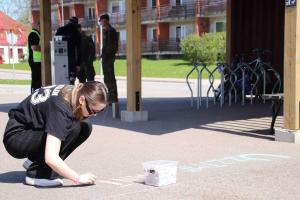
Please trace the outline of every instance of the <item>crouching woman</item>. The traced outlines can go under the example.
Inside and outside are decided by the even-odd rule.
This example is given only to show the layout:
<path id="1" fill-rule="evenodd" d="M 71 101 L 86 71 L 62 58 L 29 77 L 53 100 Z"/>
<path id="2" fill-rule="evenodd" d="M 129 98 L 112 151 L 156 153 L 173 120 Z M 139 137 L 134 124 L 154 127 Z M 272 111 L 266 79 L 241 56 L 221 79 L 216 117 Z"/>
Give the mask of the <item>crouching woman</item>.
<path id="1" fill-rule="evenodd" d="M 104 110 L 107 104 L 107 90 L 104 84 L 94 81 L 74 86 L 68 85 L 64 85 L 50 86 L 38 89 L 32 94 L 26 98 L 15 108 L 9 111 L 9 119 L 4 133 L 3 142 L 8 153 L 12 156 L 19 159 L 23 158 L 27 158 L 23 165 L 26 170 L 25 184 L 43 187 L 58 186 L 64 185 L 61 177 L 72 180 L 76 184 L 80 185 L 91 184 L 95 184 L 96 176 L 91 173 L 87 173 L 79 174 L 68 166 L 64 161 L 68 156 L 90 136 L 92 129 L 92 124 L 86 119 L 90 116 L 95 115 Z"/>

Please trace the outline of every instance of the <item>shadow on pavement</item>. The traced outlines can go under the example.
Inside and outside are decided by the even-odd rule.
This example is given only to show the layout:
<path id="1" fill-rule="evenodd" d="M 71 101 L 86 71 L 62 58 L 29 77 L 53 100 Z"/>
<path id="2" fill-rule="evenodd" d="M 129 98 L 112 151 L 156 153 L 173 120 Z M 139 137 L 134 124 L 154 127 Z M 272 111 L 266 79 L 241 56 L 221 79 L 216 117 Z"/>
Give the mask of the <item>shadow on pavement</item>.
<path id="1" fill-rule="evenodd" d="M 25 171 L 10 171 L 12 172 L 8 172 L 0 174 L 0 183 L 23 183 L 25 179 L 26 174 Z"/>
<path id="2" fill-rule="evenodd" d="M 11 108 L 15 108 L 18 104 L 19 103 L 9 103 L 5 104 L 0 104 L 0 112 L 7 112 L 8 114 L 8 112 Z"/>
<path id="3" fill-rule="evenodd" d="M 149 115 L 149 121 L 145 122 L 135 122 L 131 123 L 112 118 L 111 107 L 96 117 L 91 118 L 91 121 L 96 125 L 106 126 L 154 135 L 159 135 L 171 133 L 182 130 L 189 129 L 202 129 L 230 133 L 245 136 L 268 139 L 273 139 L 273 136 L 269 136 L 269 130 L 271 119 L 271 103 L 254 103 L 251 105 L 248 101 L 243 107 L 240 103 L 234 104 L 230 107 L 226 105 L 221 109 L 218 103 L 215 106 L 211 100 L 207 109 L 205 106 L 205 102 L 203 101 L 202 107 L 198 110 L 190 105 L 190 98 L 143 98 L 143 110 L 147 110 Z M 120 105 L 120 110 L 126 110 L 126 101 L 121 98 Z"/>
<path id="4" fill-rule="evenodd" d="M 230 107 L 226 104 L 222 109 L 218 103 L 214 105 L 212 101 L 208 102 L 210 107 L 206 108 L 206 102 L 202 101 L 202 106 L 198 111 L 196 108 L 196 102 L 194 103 L 194 107 L 191 107 L 190 98 L 143 98 L 143 110 L 148 111 L 149 117 L 149 121 L 143 122 L 135 122 L 131 123 L 112 118 L 112 109 L 110 107 L 96 117 L 91 117 L 92 124 L 122 129 L 153 135 L 159 135 L 171 133 L 187 129 L 199 129 L 216 131 L 239 135 L 273 140 L 274 138 L 270 133 L 269 129 L 271 120 L 271 105 L 269 102 L 265 103 L 260 102 L 251 104 L 247 101 L 243 107 L 240 103 L 234 104 Z M 8 112 L 10 108 L 16 107 L 18 103 L 10 103 L 8 104 L 0 104 L 0 112 Z M 120 111 L 126 110 L 126 99 L 120 99 Z"/>

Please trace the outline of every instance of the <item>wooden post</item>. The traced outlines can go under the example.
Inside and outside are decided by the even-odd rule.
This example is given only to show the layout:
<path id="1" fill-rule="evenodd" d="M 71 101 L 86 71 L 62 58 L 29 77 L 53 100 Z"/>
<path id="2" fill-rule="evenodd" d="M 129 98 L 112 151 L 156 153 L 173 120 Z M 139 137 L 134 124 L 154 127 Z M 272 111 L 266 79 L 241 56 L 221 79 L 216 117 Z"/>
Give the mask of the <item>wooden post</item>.
<path id="1" fill-rule="evenodd" d="M 40 0 L 40 22 L 41 42 L 41 47 L 42 61 L 41 65 L 42 69 L 41 68 L 42 76 L 42 86 L 52 85 L 51 84 L 51 60 L 50 45 L 50 41 L 52 36 L 51 21 L 51 1 L 47 0 Z"/>
<path id="2" fill-rule="evenodd" d="M 227 0 L 226 17 L 226 61 L 229 65 L 231 62 L 232 57 L 231 59 L 232 54 L 231 49 L 231 33 L 232 13 L 232 0 Z"/>
<path id="3" fill-rule="evenodd" d="M 290 130 L 299 130 L 299 112 L 300 90 L 300 6 L 298 1 L 297 6 L 291 7 L 285 7 L 285 19 L 284 54 L 284 128 Z"/>
<path id="4" fill-rule="evenodd" d="M 127 99 L 128 97 L 127 106 L 127 111 L 139 111 L 142 109 L 141 96 L 141 11 L 140 0 L 126 0 L 126 11 L 127 9 L 126 17 L 127 21 L 126 28 L 127 33 L 126 35 L 126 39 L 127 69 Z"/>
<path id="5" fill-rule="evenodd" d="M 121 120 L 132 122 L 135 121 L 148 121 L 148 115 L 147 111 L 142 111 L 142 100 L 141 95 L 142 97 L 141 86 L 141 4 L 140 0 L 126 0 L 126 45 L 127 67 L 127 111 L 121 111 Z"/>

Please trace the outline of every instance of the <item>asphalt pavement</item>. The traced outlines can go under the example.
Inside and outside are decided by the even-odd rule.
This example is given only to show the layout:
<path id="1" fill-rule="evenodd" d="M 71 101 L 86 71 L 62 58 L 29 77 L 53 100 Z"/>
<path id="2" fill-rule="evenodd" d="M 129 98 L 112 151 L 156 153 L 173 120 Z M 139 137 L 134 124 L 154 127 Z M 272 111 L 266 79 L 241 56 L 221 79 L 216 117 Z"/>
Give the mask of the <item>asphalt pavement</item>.
<path id="1" fill-rule="evenodd" d="M 9 156 L 2 145 L 0 145 L 0 199 L 20 199 L 24 200 L 41 199 L 49 200 L 56 199 L 72 199 L 95 200 L 102 199 L 171 200 L 211 200 L 215 199 L 220 200 L 273 200 L 277 199 L 292 200 L 300 200 L 300 145 L 273 141 L 275 136 L 269 135 L 271 118 L 271 103 L 256 102 L 252 105 L 248 100 L 243 107 L 240 103 L 230 106 L 226 105 L 222 108 L 210 98 L 208 108 L 202 106 L 198 111 L 195 106 L 191 107 L 190 94 L 185 81 L 181 79 L 143 79 L 142 85 L 143 109 L 149 111 L 149 121 L 129 123 L 112 117 L 111 108 L 98 116 L 91 118 L 94 125 L 91 137 L 71 155 L 66 160 L 67 164 L 79 173 L 90 171 L 97 175 L 96 185 L 83 187 L 74 186 L 71 181 L 65 180 L 64 187 L 43 189 L 24 185 L 25 170 L 21 167 L 24 160 L 18 160 Z M 145 172 L 141 163 L 156 160 L 167 160 L 178 161 L 177 180 L 175 184 L 159 187 L 144 185 Z M 8 117 L 6 112 L 16 104 L 29 94 L 29 86 L 0 85 L 0 129 L 4 130 Z M 119 77 L 118 82 L 121 110 L 126 110 L 126 78 Z M 282 126 L 282 117 L 280 116 L 276 126 Z M 196 89 L 196 81 L 192 80 L 192 88 Z M 203 106 L 207 102 L 203 98 Z"/>

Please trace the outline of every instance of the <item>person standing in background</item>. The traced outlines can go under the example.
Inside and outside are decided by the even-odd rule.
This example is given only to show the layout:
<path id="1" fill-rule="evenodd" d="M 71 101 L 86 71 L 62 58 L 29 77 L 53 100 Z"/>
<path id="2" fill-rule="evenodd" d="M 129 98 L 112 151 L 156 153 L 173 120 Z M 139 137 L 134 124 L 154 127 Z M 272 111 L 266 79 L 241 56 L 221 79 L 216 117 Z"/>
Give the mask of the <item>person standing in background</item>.
<path id="1" fill-rule="evenodd" d="M 93 62 L 96 58 L 95 45 L 93 40 L 91 36 L 86 35 L 86 32 L 81 30 L 81 27 L 80 29 L 82 42 L 81 47 L 82 45 L 82 53 L 81 51 L 82 58 L 82 62 L 80 68 L 80 70 L 77 76 L 77 79 L 78 77 L 80 83 L 83 83 L 87 81 L 94 81 L 95 79 L 95 70 L 93 64 Z"/>
<path id="2" fill-rule="evenodd" d="M 41 23 L 37 22 L 32 24 L 32 29 L 29 34 L 28 37 L 28 45 L 27 43 L 28 49 L 28 62 L 31 69 L 31 93 L 35 92 L 34 91 L 42 86 L 41 75 L 41 54 L 40 35 L 40 24 Z"/>
<path id="3" fill-rule="evenodd" d="M 58 29 L 55 35 L 60 35 L 64 37 L 67 40 L 68 44 L 68 58 L 69 74 L 70 84 L 74 85 L 76 77 L 80 70 L 81 58 L 82 60 L 81 53 L 81 35 L 79 31 L 78 17 L 72 16 L 69 20 L 68 24 Z"/>
<path id="4" fill-rule="evenodd" d="M 109 19 L 109 15 L 107 14 L 103 14 L 105 15 L 101 15 L 99 21 L 103 27 L 102 43 L 103 45 L 101 57 L 102 57 L 102 66 L 104 77 L 104 82 L 106 85 L 108 89 L 109 93 L 109 103 L 117 103 L 118 101 L 118 97 L 117 86 L 116 82 L 114 69 L 115 55 L 117 53 L 118 49 L 118 35 L 116 31 L 110 24 Z"/>

